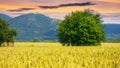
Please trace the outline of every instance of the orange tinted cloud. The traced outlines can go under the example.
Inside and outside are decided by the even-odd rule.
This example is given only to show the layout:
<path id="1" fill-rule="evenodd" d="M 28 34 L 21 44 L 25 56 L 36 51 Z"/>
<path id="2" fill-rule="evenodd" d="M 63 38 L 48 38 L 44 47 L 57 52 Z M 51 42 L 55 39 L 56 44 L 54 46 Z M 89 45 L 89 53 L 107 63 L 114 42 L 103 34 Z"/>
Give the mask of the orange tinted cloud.
<path id="1" fill-rule="evenodd" d="M 69 13 L 73 11 L 79 10 L 81 11 L 85 9 L 91 9 L 97 11 L 95 12 L 104 13 L 120 13 L 120 0 L 51 0 L 53 1 L 49 0 L 0 0 L 0 9 L 3 9 L 1 10 L 0 11 L 0 13 L 15 14 L 32 13 L 30 12 L 34 13 L 32 12 L 46 13 L 50 13 L 48 14 L 52 13 L 56 13 L 57 17 L 59 15 L 59 12 L 61 16 L 63 12 L 63 15 Z M 75 3 L 83 3 L 86 2 L 90 2 L 95 3 L 95 5 L 81 6 L 73 6 L 75 5 L 71 6 L 62 7 L 50 9 L 43 9 L 37 6 L 43 5 L 41 6 L 47 6 L 45 5 L 50 6 L 48 5 L 53 6 L 54 6 L 62 4 Z M 33 10 L 26 10 L 18 12 L 14 11 L 15 12 L 6 11 L 9 10 L 18 10 L 22 8 L 36 8 Z M 58 12 L 58 15 L 57 14 Z"/>
<path id="2" fill-rule="evenodd" d="M 120 3 L 120 0 L 100 0 L 98 1 L 109 2 L 116 3 Z"/>
<path id="3" fill-rule="evenodd" d="M 120 0 L 85 0 L 87 1 L 81 0 L 51 0 L 53 1 L 49 0 L 0 0 L 0 8 L 4 9 L 5 10 L 12 10 L 22 8 L 38 8 L 34 11 L 38 12 L 36 11 L 41 11 L 45 12 L 43 11 L 47 12 L 48 10 L 48 12 L 52 11 L 53 13 L 54 11 L 57 12 L 55 11 L 61 12 L 59 11 L 64 12 L 62 11 L 67 12 L 76 10 L 80 10 L 84 8 L 85 10 L 86 8 L 86 7 L 78 6 L 80 7 L 74 7 L 76 6 L 72 7 L 74 6 L 69 6 L 70 8 L 69 10 L 68 7 L 63 8 L 62 6 L 60 9 L 55 9 L 57 8 L 53 9 L 49 10 L 51 9 L 47 10 L 41 9 L 36 6 L 42 5 L 45 6 L 43 5 L 48 5 L 53 6 L 61 4 L 74 3 L 90 2 L 96 3 L 97 6 L 91 6 L 93 7 L 89 6 L 87 8 L 91 9 L 96 10 L 98 10 L 100 12 L 105 12 L 103 11 L 107 12 L 107 11 L 115 13 L 113 12 L 120 12 L 119 10 L 120 8 Z M 117 11 L 112 11 L 115 10 Z"/>

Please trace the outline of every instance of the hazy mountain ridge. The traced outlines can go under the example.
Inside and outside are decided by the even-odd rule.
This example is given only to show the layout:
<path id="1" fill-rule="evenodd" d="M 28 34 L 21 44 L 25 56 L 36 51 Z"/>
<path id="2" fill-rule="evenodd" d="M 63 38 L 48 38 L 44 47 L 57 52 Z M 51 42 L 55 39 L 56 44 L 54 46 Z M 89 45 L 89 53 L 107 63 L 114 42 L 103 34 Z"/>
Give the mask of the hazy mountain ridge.
<path id="1" fill-rule="evenodd" d="M 11 20 L 13 18 L 5 14 L 1 14 L 0 12 L 0 17 L 6 20 L 7 21 Z"/>
<path id="2" fill-rule="evenodd" d="M 58 39 L 56 37 L 56 33 L 57 23 L 61 20 L 55 19 L 53 19 L 42 14 L 36 13 L 38 14 L 30 13 L 28 14 L 20 15 L 20 16 L 13 18 L 9 16 L 2 14 L 0 14 L 0 18 L 1 17 L 7 21 L 9 23 L 10 27 L 10 28 L 14 28 L 18 30 L 18 34 L 17 39 L 19 41 L 26 41 L 24 40 L 28 41 L 31 41 L 36 38 L 38 38 L 42 40 L 54 40 Z M 106 26 L 104 30 L 105 30 L 106 36 L 106 38 L 110 38 L 116 36 L 114 37 L 120 38 L 120 29 L 119 31 L 120 27 L 120 24 L 105 24 L 105 26 Z"/>
<path id="3" fill-rule="evenodd" d="M 109 42 L 120 42 L 120 24 L 105 24 L 105 28 L 104 28 L 106 36 L 106 41 Z"/>
<path id="4" fill-rule="evenodd" d="M 108 34 L 120 34 L 120 24 L 105 24 L 105 32 Z"/>

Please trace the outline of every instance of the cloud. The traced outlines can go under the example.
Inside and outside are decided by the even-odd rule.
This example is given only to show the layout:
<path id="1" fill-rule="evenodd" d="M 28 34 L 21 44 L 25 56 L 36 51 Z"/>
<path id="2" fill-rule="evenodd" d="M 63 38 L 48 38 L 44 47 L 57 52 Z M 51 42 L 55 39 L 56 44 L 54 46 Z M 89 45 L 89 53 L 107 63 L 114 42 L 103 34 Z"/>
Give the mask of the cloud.
<path id="1" fill-rule="evenodd" d="M 38 7 L 46 9 L 50 9 L 63 7 L 74 6 L 86 6 L 91 5 L 95 5 L 95 3 L 88 2 L 84 2 L 82 3 L 74 3 L 62 4 L 55 6 L 38 6 Z"/>
<path id="2" fill-rule="evenodd" d="M 115 18 L 119 17 L 120 19 L 120 13 L 106 13 L 101 15 L 103 16 L 102 17 L 109 18 L 113 17 L 111 18 Z"/>
<path id="3" fill-rule="evenodd" d="M 19 8 L 22 10 L 33 10 L 37 8 L 35 8 Z"/>
<path id="4" fill-rule="evenodd" d="M 120 24 L 120 13 L 105 13 L 101 14 L 101 15 L 104 21 L 103 23 L 108 24 L 108 23 L 111 24 Z"/>
<path id="5" fill-rule="evenodd" d="M 24 10 L 16 9 L 14 10 L 8 10 L 6 11 L 15 12 L 20 12 Z"/>
<path id="6" fill-rule="evenodd" d="M 6 11 L 15 12 L 20 12 L 24 11 L 33 10 L 37 8 L 20 8 L 18 9 L 14 9 L 8 10 Z"/>

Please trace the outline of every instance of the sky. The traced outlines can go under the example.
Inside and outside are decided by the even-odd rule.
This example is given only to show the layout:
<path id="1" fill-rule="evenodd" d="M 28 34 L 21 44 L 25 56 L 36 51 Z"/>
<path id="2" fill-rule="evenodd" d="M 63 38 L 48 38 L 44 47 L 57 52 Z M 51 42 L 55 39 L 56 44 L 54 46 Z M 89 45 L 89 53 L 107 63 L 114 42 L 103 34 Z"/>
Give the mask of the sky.
<path id="1" fill-rule="evenodd" d="M 88 9 L 92 10 L 96 13 L 100 13 L 102 18 L 103 18 L 104 22 L 102 23 L 119 24 L 120 24 L 120 0 L 0 0 L 0 13 L 2 13 L 12 16 L 10 17 L 15 17 L 23 14 L 32 13 L 39 13 L 43 14 L 52 18 L 63 19 L 64 19 L 65 15 L 66 15 L 72 12 L 77 11 L 82 11 L 86 9 Z"/>

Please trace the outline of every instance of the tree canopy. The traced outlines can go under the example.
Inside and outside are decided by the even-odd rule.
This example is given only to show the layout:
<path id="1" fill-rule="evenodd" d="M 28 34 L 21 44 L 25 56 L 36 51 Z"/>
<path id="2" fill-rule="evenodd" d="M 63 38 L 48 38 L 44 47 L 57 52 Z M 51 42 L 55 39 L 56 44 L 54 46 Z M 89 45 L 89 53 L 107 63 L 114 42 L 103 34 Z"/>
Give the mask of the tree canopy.
<path id="1" fill-rule="evenodd" d="M 17 35 L 17 31 L 14 29 L 9 29 L 9 27 L 7 26 L 9 26 L 6 21 L 0 18 L 0 46 L 5 42 L 12 42 L 13 41 L 15 36 Z"/>
<path id="2" fill-rule="evenodd" d="M 100 16 L 100 14 L 95 14 L 90 11 L 90 10 L 87 10 L 83 11 L 77 11 L 73 12 L 70 14 L 64 17 L 66 18 L 58 24 L 57 33 L 57 34 L 59 41 L 60 42 L 64 45 L 70 45 L 74 46 L 75 44 L 75 46 L 84 45 L 97 45 L 101 43 L 103 40 L 104 42 L 104 30 L 103 32 L 104 25 L 102 25 L 102 20 Z"/>

